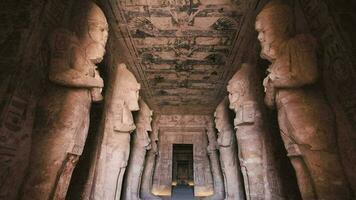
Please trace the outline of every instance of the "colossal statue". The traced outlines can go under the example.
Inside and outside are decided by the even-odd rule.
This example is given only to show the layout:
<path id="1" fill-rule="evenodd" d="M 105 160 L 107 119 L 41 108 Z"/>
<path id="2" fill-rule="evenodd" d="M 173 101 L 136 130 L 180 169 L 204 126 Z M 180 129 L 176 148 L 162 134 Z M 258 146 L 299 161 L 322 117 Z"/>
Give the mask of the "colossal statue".
<path id="1" fill-rule="evenodd" d="M 209 196 L 202 199 L 207 200 L 224 200 L 225 195 L 224 186 L 224 182 L 218 155 L 217 151 L 218 149 L 215 127 L 214 126 L 213 119 L 209 117 L 206 123 L 207 123 L 206 127 L 206 132 L 208 139 L 209 143 L 207 147 L 207 152 L 209 156 L 210 163 L 212 175 L 213 175 L 214 193 L 212 196 Z"/>
<path id="2" fill-rule="evenodd" d="M 133 74 L 127 69 L 125 64 L 119 64 L 116 68 L 110 84 L 108 88 L 105 106 L 104 110 L 102 126 L 100 131 L 102 136 L 101 144 L 96 160 L 94 172 L 94 179 L 92 185 L 91 193 L 89 199 L 94 200 L 101 200 L 105 199 L 120 200 L 123 178 L 127 164 L 130 152 L 130 133 L 136 129 L 131 111 L 135 111 L 139 110 L 139 104 L 138 104 L 140 84 L 138 84 Z"/>
<path id="3" fill-rule="evenodd" d="M 224 98 L 224 99 L 218 106 L 214 114 L 215 118 L 215 125 L 218 132 L 218 136 L 217 143 L 219 147 L 220 157 L 220 161 L 224 179 L 225 191 L 225 200 L 241 200 L 245 199 L 243 181 L 241 174 L 239 161 L 238 159 L 237 152 L 236 139 L 234 135 L 234 131 L 229 119 L 229 103 L 228 98 Z"/>
<path id="4" fill-rule="evenodd" d="M 149 137 L 148 132 L 152 131 L 151 125 L 152 117 L 153 112 L 141 98 L 139 101 L 140 110 L 135 117 L 135 121 L 136 127 L 135 133 L 133 135 L 131 144 L 132 144 L 130 156 L 128 164 L 128 168 L 125 176 L 124 185 L 124 189 L 122 199 L 125 200 L 140 200 L 140 190 L 143 170 L 145 162 L 146 151 L 151 149 L 151 141 Z"/>
<path id="5" fill-rule="evenodd" d="M 345 177 L 338 153 L 337 141 L 335 133 L 335 126 L 333 114 L 323 95 L 317 86 L 318 74 L 315 39 L 310 35 L 306 34 L 296 34 L 292 9 L 288 6 L 275 2 L 269 2 L 257 17 L 255 27 L 258 32 L 258 39 L 262 46 L 261 57 L 269 60 L 271 64 L 268 69 L 268 75 L 264 80 L 264 84 L 266 94 L 265 101 L 268 106 L 273 108 L 276 107 L 278 111 L 278 121 L 281 135 L 290 160 L 296 172 L 299 187 L 303 199 L 321 199 L 325 200 L 344 199 L 350 199 L 349 187 Z"/>
<path id="6" fill-rule="evenodd" d="M 241 170 L 243 175 L 246 195 L 246 199 L 251 200 L 264 199 L 272 200 L 283 199 L 280 179 L 277 172 L 273 155 L 267 152 L 271 146 L 266 139 L 267 135 L 260 106 L 261 103 L 258 100 L 258 84 L 257 72 L 254 65 L 246 64 L 244 62 L 239 70 L 228 83 L 227 89 L 229 93 L 230 108 L 234 110 L 236 114 L 234 124 L 236 131 L 236 135 L 240 162 Z"/>
<path id="7" fill-rule="evenodd" d="M 108 24 L 102 10 L 95 4 L 89 1 L 81 5 L 82 10 L 81 14 L 72 19 L 74 30 L 71 31 L 62 29 L 56 30 L 53 35 L 51 43 L 51 55 L 49 71 L 50 88 L 48 88 L 39 104 L 39 113 L 32 137 L 32 143 L 30 163 L 28 174 L 24 181 L 20 199 L 38 200 L 43 199 L 65 199 L 66 194 L 73 170 L 77 162 L 79 157 L 82 153 L 88 130 L 89 124 L 89 115 L 90 107 L 92 102 L 102 100 L 101 89 L 103 86 L 103 81 L 98 72 L 95 64 L 100 62 L 103 58 L 108 35 Z"/>
<path id="8" fill-rule="evenodd" d="M 156 163 L 156 161 L 158 153 L 158 144 L 157 144 L 159 136 L 159 130 L 157 122 L 159 117 L 155 116 L 153 117 L 152 128 L 152 132 L 150 135 L 151 147 L 152 148 L 148 150 L 146 157 L 144 169 L 142 177 L 142 181 L 140 191 L 140 195 L 141 199 L 148 200 L 157 200 L 161 199 L 161 198 L 152 194 L 153 176 Z"/>

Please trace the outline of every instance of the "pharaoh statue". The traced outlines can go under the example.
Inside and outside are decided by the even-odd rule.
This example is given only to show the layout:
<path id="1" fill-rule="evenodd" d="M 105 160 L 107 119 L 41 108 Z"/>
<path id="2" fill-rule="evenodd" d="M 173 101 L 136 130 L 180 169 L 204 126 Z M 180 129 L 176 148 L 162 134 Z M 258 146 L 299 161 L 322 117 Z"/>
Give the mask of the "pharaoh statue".
<path id="1" fill-rule="evenodd" d="M 161 199 L 161 198 L 152 194 L 151 189 L 152 191 L 153 177 L 154 171 L 156 163 L 156 161 L 158 153 L 158 144 L 157 144 L 159 136 L 158 135 L 159 130 L 158 127 L 157 122 L 158 117 L 156 115 L 153 117 L 152 128 L 152 132 L 150 135 L 151 147 L 148 151 L 146 157 L 146 159 L 143 173 L 142 177 L 142 181 L 140 191 L 140 195 L 141 199 L 148 200 L 157 200 Z"/>
<path id="2" fill-rule="evenodd" d="M 140 110 L 134 119 L 135 119 L 136 128 L 135 132 L 132 137 L 132 144 L 130 156 L 128 164 L 128 168 L 125 176 L 124 185 L 124 189 L 122 199 L 125 200 L 140 200 L 140 190 L 143 170 L 145 162 L 146 151 L 151 149 L 151 141 L 147 132 L 151 132 L 152 130 L 151 126 L 152 116 L 153 113 L 145 102 L 141 98 L 139 101 Z"/>
<path id="3" fill-rule="evenodd" d="M 245 199 L 244 191 L 243 182 L 241 174 L 239 161 L 238 159 L 237 152 L 236 139 L 234 135 L 234 131 L 229 119 L 229 105 L 228 98 L 224 98 L 224 100 L 218 105 L 214 114 L 215 118 L 215 125 L 218 132 L 218 136 L 217 143 L 219 148 L 220 156 L 220 161 L 224 179 L 225 191 L 225 200 L 241 200 Z"/>
<path id="4" fill-rule="evenodd" d="M 51 56 L 49 70 L 49 77 L 50 85 L 39 104 L 39 112 L 32 139 L 32 144 L 30 162 L 27 176 L 24 181 L 20 199 L 37 199 L 65 199 L 66 194 L 73 170 L 75 167 L 79 157 L 82 153 L 88 131 L 89 123 L 89 115 L 90 107 L 92 102 L 102 100 L 101 89 L 103 86 L 103 81 L 98 72 L 95 64 L 100 62 L 103 58 L 108 35 L 108 24 L 102 10 L 95 4 L 89 1 L 80 7 L 83 9 L 82 15 L 77 16 L 72 19 L 74 29 L 72 31 L 61 29 L 54 32 L 51 43 Z"/>
<path id="5" fill-rule="evenodd" d="M 350 199 L 349 187 L 347 183 L 338 153 L 337 140 L 335 132 L 335 124 L 332 112 L 324 97 L 317 86 L 318 75 L 317 61 L 314 38 L 310 35 L 306 34 L 296 34 L 292 9 L 288 6 L 277 2 L 269 2 L 264 8 L 257 17 L 255 27 L 258 32 L 258 39 L 262 46 L 261 57 L 269 60 L 271 64 L 268 69 L 268 74 L 263 83 L 265 90 L 265 102 L 269 107 L 277 108 L 278 114 L 278 121 L 281 135 L 290 160 L 295 170 L 300 191 L 303 199 L 321 199 L 326 200 L 345 199 Z"/>
<path id="6" fill-rule="evenodd" d="M 209 156 L 210 163 L 212 175 L 213 176 L 214 194 L 211 196 L 209 196 L 202 199 L 206 200 L 224 200 L 225 194 L 224 187 L 224 183 L 223 176 L 221 171 L 221 167 L 219 161 L 218 153 L 217 152 L 218 148 L 215 128 L 213 123 L 213 119 L 209 117 L 207 121 L 207 127 L 206 132 L 208 139 L 209 143 L 207 148 L 207 152 Z"/>
<path id="7" fill-rule="evenodd" d="M 123 180 L 130 152 L 130 133 L 136 129 L 131 111 L 135 111 L 139 110 L 139 103 L 138 105 L 140 84 L 136 80 L 133 74 L 127 69 L 125 64 L 118 64 L 111 80 L 112 81 L 108 88 L 102 123 L 100 131 L 101 136 L 102 136 L 100 149 L 96 159 L 93 182 L 90 197 L 91 200 L 101 200 L 105 199 L 116 200 L 120 199 Z"/>
<path id="8" fill-rule="evenodd" d="M 236 114 L 234 121 L 238 148 L 238 155 L 245 186 L 246 198 L 248 200 L 266 199 L 271 200 L 283 199 L 281 189 L 280 179 L 277 173 L 277 169 L 270 163 L 275 163 L 271 154 L 267 154 L 267 148 L 271 148 L 266 139 L 267 136 L 266 129 L 263 123 L 263 118 L 258 97 L 258 82 L 256 69 L 254 65 L 244 63 L 239 70 L 228 83 L 227 89 L 229 93 L 230 109 L 233 109 Z"/>

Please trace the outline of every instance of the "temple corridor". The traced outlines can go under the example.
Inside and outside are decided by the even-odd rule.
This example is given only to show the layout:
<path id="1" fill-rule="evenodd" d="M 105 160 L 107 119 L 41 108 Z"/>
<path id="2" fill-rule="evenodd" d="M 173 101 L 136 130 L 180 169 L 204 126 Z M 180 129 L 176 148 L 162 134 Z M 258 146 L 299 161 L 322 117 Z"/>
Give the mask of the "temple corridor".
<path id="1" fill-rule="evenodd" d="M 85 0 L 84 0 L 0 0 L 0 11 L 0 200 L 356 200 L 356 79 L 356 0 Z"/>

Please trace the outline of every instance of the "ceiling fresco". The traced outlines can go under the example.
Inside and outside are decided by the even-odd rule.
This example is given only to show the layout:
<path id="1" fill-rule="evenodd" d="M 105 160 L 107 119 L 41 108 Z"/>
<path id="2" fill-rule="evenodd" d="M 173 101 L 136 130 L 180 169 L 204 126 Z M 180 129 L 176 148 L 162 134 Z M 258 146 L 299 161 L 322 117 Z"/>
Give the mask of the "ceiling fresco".
<path id="1" fill-rule="evenodd" d="M 128 0 L 121 1 L 108 0 L 111 12 L 117 26 L 114 29 L 118 36 L 123 39 L 130 52 L 133 62 L 130 66 L 142 85 L 142 95 L 153 109 L 164 113 L 171 112 L 179 113 L 212 112 L 218 103 L 224 96 L 227 79 L 236 71 L 236 67 L 232 67 L 232 60 L 235 56 L 238 37 L 247 10 L 259 1 L 252 1 L 246 4 L 240 1 L 222 0 Z"/>

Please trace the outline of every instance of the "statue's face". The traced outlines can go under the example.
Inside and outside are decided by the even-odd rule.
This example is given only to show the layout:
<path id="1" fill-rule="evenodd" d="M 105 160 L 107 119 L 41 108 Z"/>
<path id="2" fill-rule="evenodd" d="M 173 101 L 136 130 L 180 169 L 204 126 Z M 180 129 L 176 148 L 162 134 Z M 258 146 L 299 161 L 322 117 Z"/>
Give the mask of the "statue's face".
<path id="1" fill-rule="evenodd" d="M 150 114 L 148 118 L 148 121 L 146 129 L 147 131 L 144 131 L 147 133 L 145 134 L 147 142 L 149 145 L 146 146 L 147 151 L 148 150 L 152 148 L 152 143 L 148 133 L 148 131 L 151 132 L 152 132 L 152 127 L 151 125 L 153 112 L 150 109 Z"/>
<path id="2" fill-rule="evenodd" d="M 278 37 L 277 33 L 273 30 L 271 23 L 268 19 L 264 19 L 260 17 L 261 18 L 257 18 L 255 25 L 255 28 L 258 32 L 258 39 L 261 45 L 261 57 L 267 59 L 271 61 L 275 59 L 276 59 L 276 49 L 277 45 L 275 44 L 276 40 Z"/>
<path id="3" fill-rule="evenodd" d="M 234 92 L 236 93 L 230 93 L 228 97 L 229 99 L 229 103 L 230 101 L 229 107 L 230 109 L 234 109 L 236 107 L 236 103 L 237 103 L 240 97 L 240 93 L 238 92 Z"/>
<path id="4" fill-rule="evenodd" d="M 154 140 L 152 143 L 151 141 L 151 148 L 153 152 L 158 153 L 158 149 L 157 144 Z"/>
<path id="5" fill-rule="evenodd" d="M 148 110 L 147 113 L 149 115 L 145 115 L 145 116 L 141 118 L 142 122 L 144 125 L 144 129 L 147 131 L 152 131 L 152 127 L 151 125 L 152 121 L 152 117 L 153 113 L 152 110 Z M 140 109 L 144 109 L 144 105 L 143 107 L 142 105 Z"/>
<path id="6" fill-rule="evenodd" d="M 240 81 L 234 81 L 234 82 L 228 85 L 227 89 L 229 93 L 228 97 L 229 99 L 230 105 L 229 103 L 229 108 L 235 110 L 237 109 L 241 100 L 240 100 L 244 94 L 245 90 L 244 86 L 243 85 Z"/>
<path id="7" fill-rule="evenodd" d="M 152 131 L 152 125 L 151 127 L 152 120 L 153 112 L 154 111 L 150 110 L 150 114 L 148 119 L 150 120 L 148 120 L 147 129 L 148 131 Z"/>
<path id="8" fill-rule="evenodd" d="M 87 54 L 94 63 L 98 63 L 101 62 L 105 53 L 105 47 L 108 37 L 108 28 L 107 24 L 101 23 L 91 23 L 89 26 L 89 35 L 93 42 L 90 45 L 89 52 L 87 52 Z"/>
<path id="9" fill-rule="evenodd" d="M 92 61 L 92 62 L 97 63 L 101 62 L 105 53 L 105 47 L 108 37 L 108 24 L 104 14 L 101 10 L 97 5 L 93 5 L 93 6 L 89 12 L 89 14 L 87 24 L 87 29 L 86 33 L 84 40 L 85 49 L 87 58 Z"/>
<path id="10" fill-rule="evenodd" d="M 215 122 L 215 126 L 218 131 L 217 135 L 218 134 L 220 134 L 221 130 L 222 121 L 222 117 L 216 112 L 214 112 Z"/>
<path id="11" fill-rule="evenodd" d="M 128 107 L 131 111 L 138 111 L 140 109 L 139 104 L 139 96 L 140 84 L 136 83 L 132 83 L 132 85 L 129 89 L 127 93 L 125 95 L 125 100 Z"/>
<path id="12" fill-rule="evenodd" d="M 107 25 L 106 21 L 98 22 L 100 21 L 89 21 L 89 31 L 88 29 L 89 35 L 93 41 L 94 41 L 101 44 L 103 46 L 105 46 L 108 38 L 108 23 Z"/>
<path id="13" fill-rule="evenodd" d="M 223 120 L 224 120 L 220 110 L 216 110 L 218 111 L 214 113 L 215 121 L 215 127 L 218 131 L 218 133 L 216 134 L 220 135 L 223 127 Z"/>
<path id="14" fill-rule="evenodd" d="M 151 147 L 151 141 L 149 137 L 148 131 L 145 131 L 143 140 L 144 144 L 145 148 L 146 146 L 146 150 L 147 150 L 151 149 L 152 145 Z"/>

